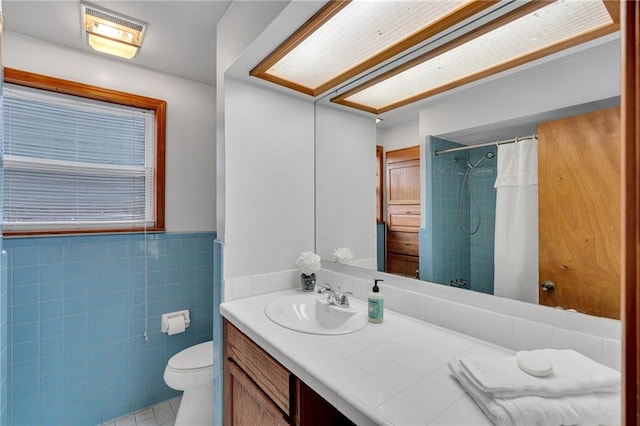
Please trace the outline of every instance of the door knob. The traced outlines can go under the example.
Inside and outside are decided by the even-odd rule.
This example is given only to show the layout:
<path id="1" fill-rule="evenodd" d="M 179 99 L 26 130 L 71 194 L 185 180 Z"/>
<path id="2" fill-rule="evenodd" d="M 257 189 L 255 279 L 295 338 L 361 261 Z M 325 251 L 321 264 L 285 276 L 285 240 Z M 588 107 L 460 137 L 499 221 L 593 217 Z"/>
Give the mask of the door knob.
<path id="1" fill-rule="evenodd" d="M 548 280 L 545 280 L 541 285 L 541 290 L 549 292 L 554 291 L 555 287 L 555 285 L 552 281 Z"/>

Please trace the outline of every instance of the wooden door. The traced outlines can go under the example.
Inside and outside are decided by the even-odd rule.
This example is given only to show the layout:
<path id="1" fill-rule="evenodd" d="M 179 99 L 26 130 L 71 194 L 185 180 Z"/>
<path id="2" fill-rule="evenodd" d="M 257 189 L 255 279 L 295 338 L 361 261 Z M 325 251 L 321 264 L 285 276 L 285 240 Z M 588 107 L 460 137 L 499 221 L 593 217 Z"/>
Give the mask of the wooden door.
<path id="1" fill-rule="evenodd" d="M 620 268 L 620 109 L 616 107 L 540 124 L 538 128 L 539 150 L 539 300 L 541 304 L 566 308 L 593 315 L 620 319 L 620 297 L 621 293 Z M 553 283 L 554 290 L 549 289 L 545 282 Z"/>
<path id="2" fill-rule="evenodd" d="M 386 256 L 386 272 L 407 276 L 415 277 L 419 268 L 418 237 L 421 213 L 420 198 L 420 149 L 418 145 L 408 148 L 386 152 L 387 194 L 386 211 L 387 221 Z"/>

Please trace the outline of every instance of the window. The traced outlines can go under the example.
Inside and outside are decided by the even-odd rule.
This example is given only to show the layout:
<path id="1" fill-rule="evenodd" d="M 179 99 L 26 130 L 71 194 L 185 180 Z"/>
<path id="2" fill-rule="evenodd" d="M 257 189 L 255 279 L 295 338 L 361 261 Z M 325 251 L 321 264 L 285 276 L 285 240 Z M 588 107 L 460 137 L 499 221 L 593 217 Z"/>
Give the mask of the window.
<path id="1" fill-rule="evenodd" d="M 164 146 L 166 102 L 5 68 L 3 99 L 4 139 L 3 176 L 3 230 L 5 235 L 151 231 L 164 230 Z"/>

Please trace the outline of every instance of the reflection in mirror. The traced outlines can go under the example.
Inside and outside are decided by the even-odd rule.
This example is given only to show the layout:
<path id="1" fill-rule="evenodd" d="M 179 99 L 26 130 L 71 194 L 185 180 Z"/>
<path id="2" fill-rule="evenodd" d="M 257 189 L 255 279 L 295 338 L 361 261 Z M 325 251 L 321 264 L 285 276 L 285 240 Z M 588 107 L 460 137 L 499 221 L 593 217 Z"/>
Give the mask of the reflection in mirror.
<path id="1" fill-rule="evenodd" d="M 352 113 L 340 111 L 324 105 L 317 105 L 316 111 L 316 253 L 326 261 L 337 261 L 334 250 L 341 248 L 350 248 L 354 258 L 348 264 L 377 270 L 376 190 L 376 133 L 373 119 Z"/>
<path id="2" fill-rule="evenodd" d="M 375 211 L 375 145 L 383 146 L 384 153 L 418 145 L 421 152 L 419 254 L 418 274 L 422 280 L 613 318 L 619 318 L 619 307 L 594 308 L 562 299 L 564 275 L 572 275 L 580 267 L 570 263 L 578 250 L 615 268 L 616 260 L 608 260 L 609 253 L 618 251 L 602 230 L 609 229 L 613 235 L 618 228 L 593 205 L 585 204 L 579 210 L 593 215 L 577 214 L 574 207 L 557 216 L 550 232 L 558 237 L 552 243 L 564 247 L 564 258 L 553 260 L 556 271 L 538 273 L 537 256 L 526 257 L 535 278 L 526 280 L 526 297 L 513 292 L 498 290 L 495 274 L 496 202 L 495 184 L 499 154 L 496 144 L 435 156 L 434 152 L 439 149 L 478 144 L 538 134 L 541 125 L 619 105 L 620 45 L 618 35 L 614 34 L 517 69 L 433 97 L 415 105 L 383 115 L 384 121 L 376 128 L 373 116 L 365 117 L 318 103 L 316 116 L 317 202 L 316 242 L 318 253 L 326 260 L 335 261 L 331 252 L 338 247 L 350 247 L 356 256 L 351 265 L 386 271 L 389 256 L 381 262 L 376 251 L 384 253 L 385 233 L 376 232 Z M 544 203 L 560 203 L 565 195 L 562 191 L 619 193 L 618 188 L 602 187 L 604 179 L 596 179 L 591 185 L 601 184 L 599 188 L 566 188 L 539 182 L 538 193 L 545 194 Z M 607 274 L 604 267 L 595 272 L 598 278 L 582 284 L 586 289 L 577 299 L 611 298 L 619 300 L 619 277 L 614 274 L 608 280 L 616 287 L 599 288 L 593 284 Z M 574 225 L 580 221 L 593 222 L 597 232 L 584 236 L 582 246 L 576 247 L 581 239 L 565 236 L 561 221 Z M 560 131 L 555 141 L 572 147 L 567 153 L 556 151 L 555 158 L 563 156 L 569 162 L 577 157 L 570 151 L 576 149 L 575 137 L 585 136 L 577 130 L 571 134 Z M 604 121 L 592 117 L 594 130 L 619 125 L 619 119 L 608 116 Z M 541 229 L 540 243 L 537 254 L 541 260 L 550 257 Z M 595 176 L 601 172 L 597 155 L 595 164 L 578 166 Z M 545 292 L 539 286 L 545 280 L 555 283 L 555 293 Z M 549 158 L 540 157 L 540 169 L 548 168 Z M 385 228 L 389 226 L 388 219 L 389 205 L 384 205 Z M 609 143 L 620 144 L 614 135 Z M 605 161 L 617 165 L 610 155 Z M 615 205 L 616 200 L 598 201 Z M 469 232 L 463 231 L 460 222 Z M 592 131 L 580 125 L 588 133 Z"/>

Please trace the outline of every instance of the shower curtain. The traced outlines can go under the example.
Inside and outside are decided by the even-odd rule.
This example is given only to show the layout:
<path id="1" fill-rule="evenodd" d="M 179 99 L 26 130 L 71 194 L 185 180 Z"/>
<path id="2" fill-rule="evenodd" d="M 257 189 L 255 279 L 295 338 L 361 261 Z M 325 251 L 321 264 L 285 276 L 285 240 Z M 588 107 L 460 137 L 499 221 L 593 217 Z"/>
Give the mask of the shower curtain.
<path id="1" fill-rule="evenodd" d="M 538 203 L 537 170 L 537 139 L 531 138 L 513 143 L 498 145 L 496 191 L 494 291 L 495 295 L 538 304 Z"/>

